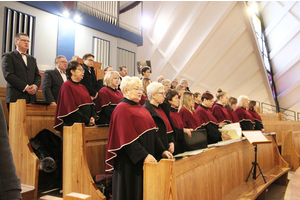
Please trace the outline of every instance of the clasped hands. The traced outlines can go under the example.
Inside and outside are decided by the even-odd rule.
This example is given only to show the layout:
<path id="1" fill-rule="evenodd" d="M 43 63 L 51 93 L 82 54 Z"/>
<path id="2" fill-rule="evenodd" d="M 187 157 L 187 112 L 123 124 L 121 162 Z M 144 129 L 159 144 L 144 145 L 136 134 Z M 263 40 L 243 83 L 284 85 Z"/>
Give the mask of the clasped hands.
<path id="1" fill-rule="evenodd" d="M 25 91 L 29 94 L 32 95 L 34 95 L 37 91 L 38 89 L 36 85 L 28 85 Z"/>

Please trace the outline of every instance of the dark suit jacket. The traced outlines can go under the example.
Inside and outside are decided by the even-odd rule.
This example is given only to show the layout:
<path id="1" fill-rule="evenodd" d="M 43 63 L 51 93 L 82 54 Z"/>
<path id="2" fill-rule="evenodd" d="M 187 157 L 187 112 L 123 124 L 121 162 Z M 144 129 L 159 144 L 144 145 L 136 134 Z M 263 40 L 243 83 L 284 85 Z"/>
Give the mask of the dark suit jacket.
<path id="1" fill-rule="evenodd" d="M 35 84 L 39 88 L 41 81 L 41 77 L 39 74 L 39 70 L 37 66 L 36 59 L 28 54 L 27 57 L 27 67 L 20 54 L 17 50 L 11 51 L 13 52 L 6 53 L 2 55 L 2 69 L 4 78 L 7 82 L 6 97 L 6 103 L 15 102 L 19 99 L 26 99 L 27 103 L 31 101 L 36 101 L 36 95 L 30 95 L 26 92 L 23 92 L 27 84 L 31 85 Z"/>
<path id="2" fill-rule="evenodd" d="M 85 72 L 84 75 L 83 79 L 80 82 L 80 84 L 84 85 L 87 89 L 90 95 L 94 97 L 99 90 L 100 89 L 97 85 L 97 82 L 95 72 L 93 67 L 91 67 L 91 74 L 88 69 L 88 68 L 89 67 L 84 64 L 82 65 Z"/>
<path id="3" fill-rule="evenodd" d="M 59 91 L 64 81 L 63 80 L 60 73 L 56 67 L 55 69 L 51 70 L 46 70 L 44 73 L 42 84 L 42 90 L 44 98 L 44 101 L 51 102 L 57 102 Z"/>

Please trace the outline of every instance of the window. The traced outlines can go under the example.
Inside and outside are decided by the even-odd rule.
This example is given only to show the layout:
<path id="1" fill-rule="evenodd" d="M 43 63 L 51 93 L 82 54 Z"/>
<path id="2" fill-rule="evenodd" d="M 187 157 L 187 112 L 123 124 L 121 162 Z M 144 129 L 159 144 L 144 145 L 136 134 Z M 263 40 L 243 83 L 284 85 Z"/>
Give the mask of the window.
<path id="1" fill-rule="evenodd" d="M 34 35 L 35 25 L 36 21 L 35 23 L 36 18 L 33 16 L 8 8 L 5 8 L 4 25 L 4 29 L 3 44 L 2 53 L 9 52 L 15 50 L 14 38 L 17 33 L 24 33 L 28 35 L 31 41 L 29 45 L 28 54 L 33 55 Z"/>
<path id="2" fill-rule="evenodd" d="M 108 66 L 109 66 L 110 48 L 110 42 L 106 40 L 100 38 L 94 37 L 93 38 L 93 53 L 95 57 L 95 61 L 98 62 L 102 63 L 101 68 L 103 69 Z"/>

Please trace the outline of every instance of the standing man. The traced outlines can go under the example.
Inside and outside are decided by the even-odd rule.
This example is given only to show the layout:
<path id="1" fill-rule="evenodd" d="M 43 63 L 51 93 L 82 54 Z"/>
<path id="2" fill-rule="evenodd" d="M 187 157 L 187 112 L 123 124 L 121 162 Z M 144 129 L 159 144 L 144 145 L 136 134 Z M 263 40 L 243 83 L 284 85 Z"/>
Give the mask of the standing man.
<path id="1" fill-rule="evenodd" d="M 2 69 L 4 78 L 7 82 L 6 95 L 6 103 L 9 110 L 9 102 L 15 102 L 19 99 L 26 99 L 26 103 L 33 102 L 31 101 L 36 101 L 36 93 L 40 85 L 41 81 L 41 77 L 39 74 L 39 70 L 37 66 L 37 63 L 35 58 L 27 54 L 27 49 L 28 51 L 30 41 L 27 34 L 22 33 L 18 33 L 15 37 L 16 50 L 2 55 Z"/>
<path id="2" fill-rule="evenodd" d="M 145 77 L 148 78 L 150 78 L 150 67 L 148 66 L 144 66 L 146 67 L 143 67 L 141 71 L 142 75 L 142 78 L 141 79 Z"/>
<path id="3" fill-rule="evenodd" d="M 119 67 L 120 80 L 121 78 L 121 81 L 123 77 L 127 76 L 127 70 L 126 66 L 123 66 Z"/>
<path id="4" fill-rule="evenodd" d="M 94 68 L 93 66 L 94 62 L 94 55 L 89 53 L 87 54 L 85 54 L 82 59 L 83 61 L 84 76 L 82 80 L 81 79 L 80 84 L 84 85 L 87 89 L 90 95 L 93 100 L 97 98 L 98 92 L 100 88 L 97 85 L 97 81 Z"/>
<path id="5" fill-rule="evenodd" d="M 67 80 L 66 73 L 67 64 L 67 60 L 65 56 L 60 55 L 55 58 L 55 69 L 45 71 L 42 83 L 42 90 L 44 98 L 44 101 L 51 102 L 51 105 L 56 105 L 57 100 L 59 92 L 60 89 L 62 84 Z"/>

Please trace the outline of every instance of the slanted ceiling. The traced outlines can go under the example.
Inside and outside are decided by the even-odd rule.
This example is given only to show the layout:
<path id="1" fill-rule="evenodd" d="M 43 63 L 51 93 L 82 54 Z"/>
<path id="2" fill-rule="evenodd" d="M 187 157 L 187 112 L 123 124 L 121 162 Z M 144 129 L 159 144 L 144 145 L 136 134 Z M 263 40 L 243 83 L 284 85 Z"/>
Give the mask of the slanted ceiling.
<path id="1" fill-rule="evenodd" d="M 289 109 L 300 113 L 300 11 L 300 1 L 262 1 L 259 6 L 265 28 L 265 32 L 268 42 L 270 59 L 273 66 L 274 79 L 276 84 L 279 103 L 280 107 Z"/>
<path id="2" fill-rule="evenodd" d="M 160 75 L 162 75 L 170 80 L 175 77 L 179 79 L 187 79 L 192 92 L 198 92 L 202 93 L 207 90 L 215 94 L 218 88 L 221 88 L 231 96 L 247 95 L 250 99 L 275 105 L 256 41 L 247 11 L 245 2 L 232 2 L 228 1 L 218 2 L 214 1 L 210 2 L 199 1 L 195 2 L 172 1 L 160 2 L 154 2 L 144 1 L 143 6 L 144 14 L 148 14 L 152 17 L 152 21 L 149 27 L 144 29 L 143 42 L 143 46 L 138 47 L 137 56 L 137 61 L 144 60 L 151 60 L 151 64 L 153 71 L 150 77 L 153 81 Z"/>

